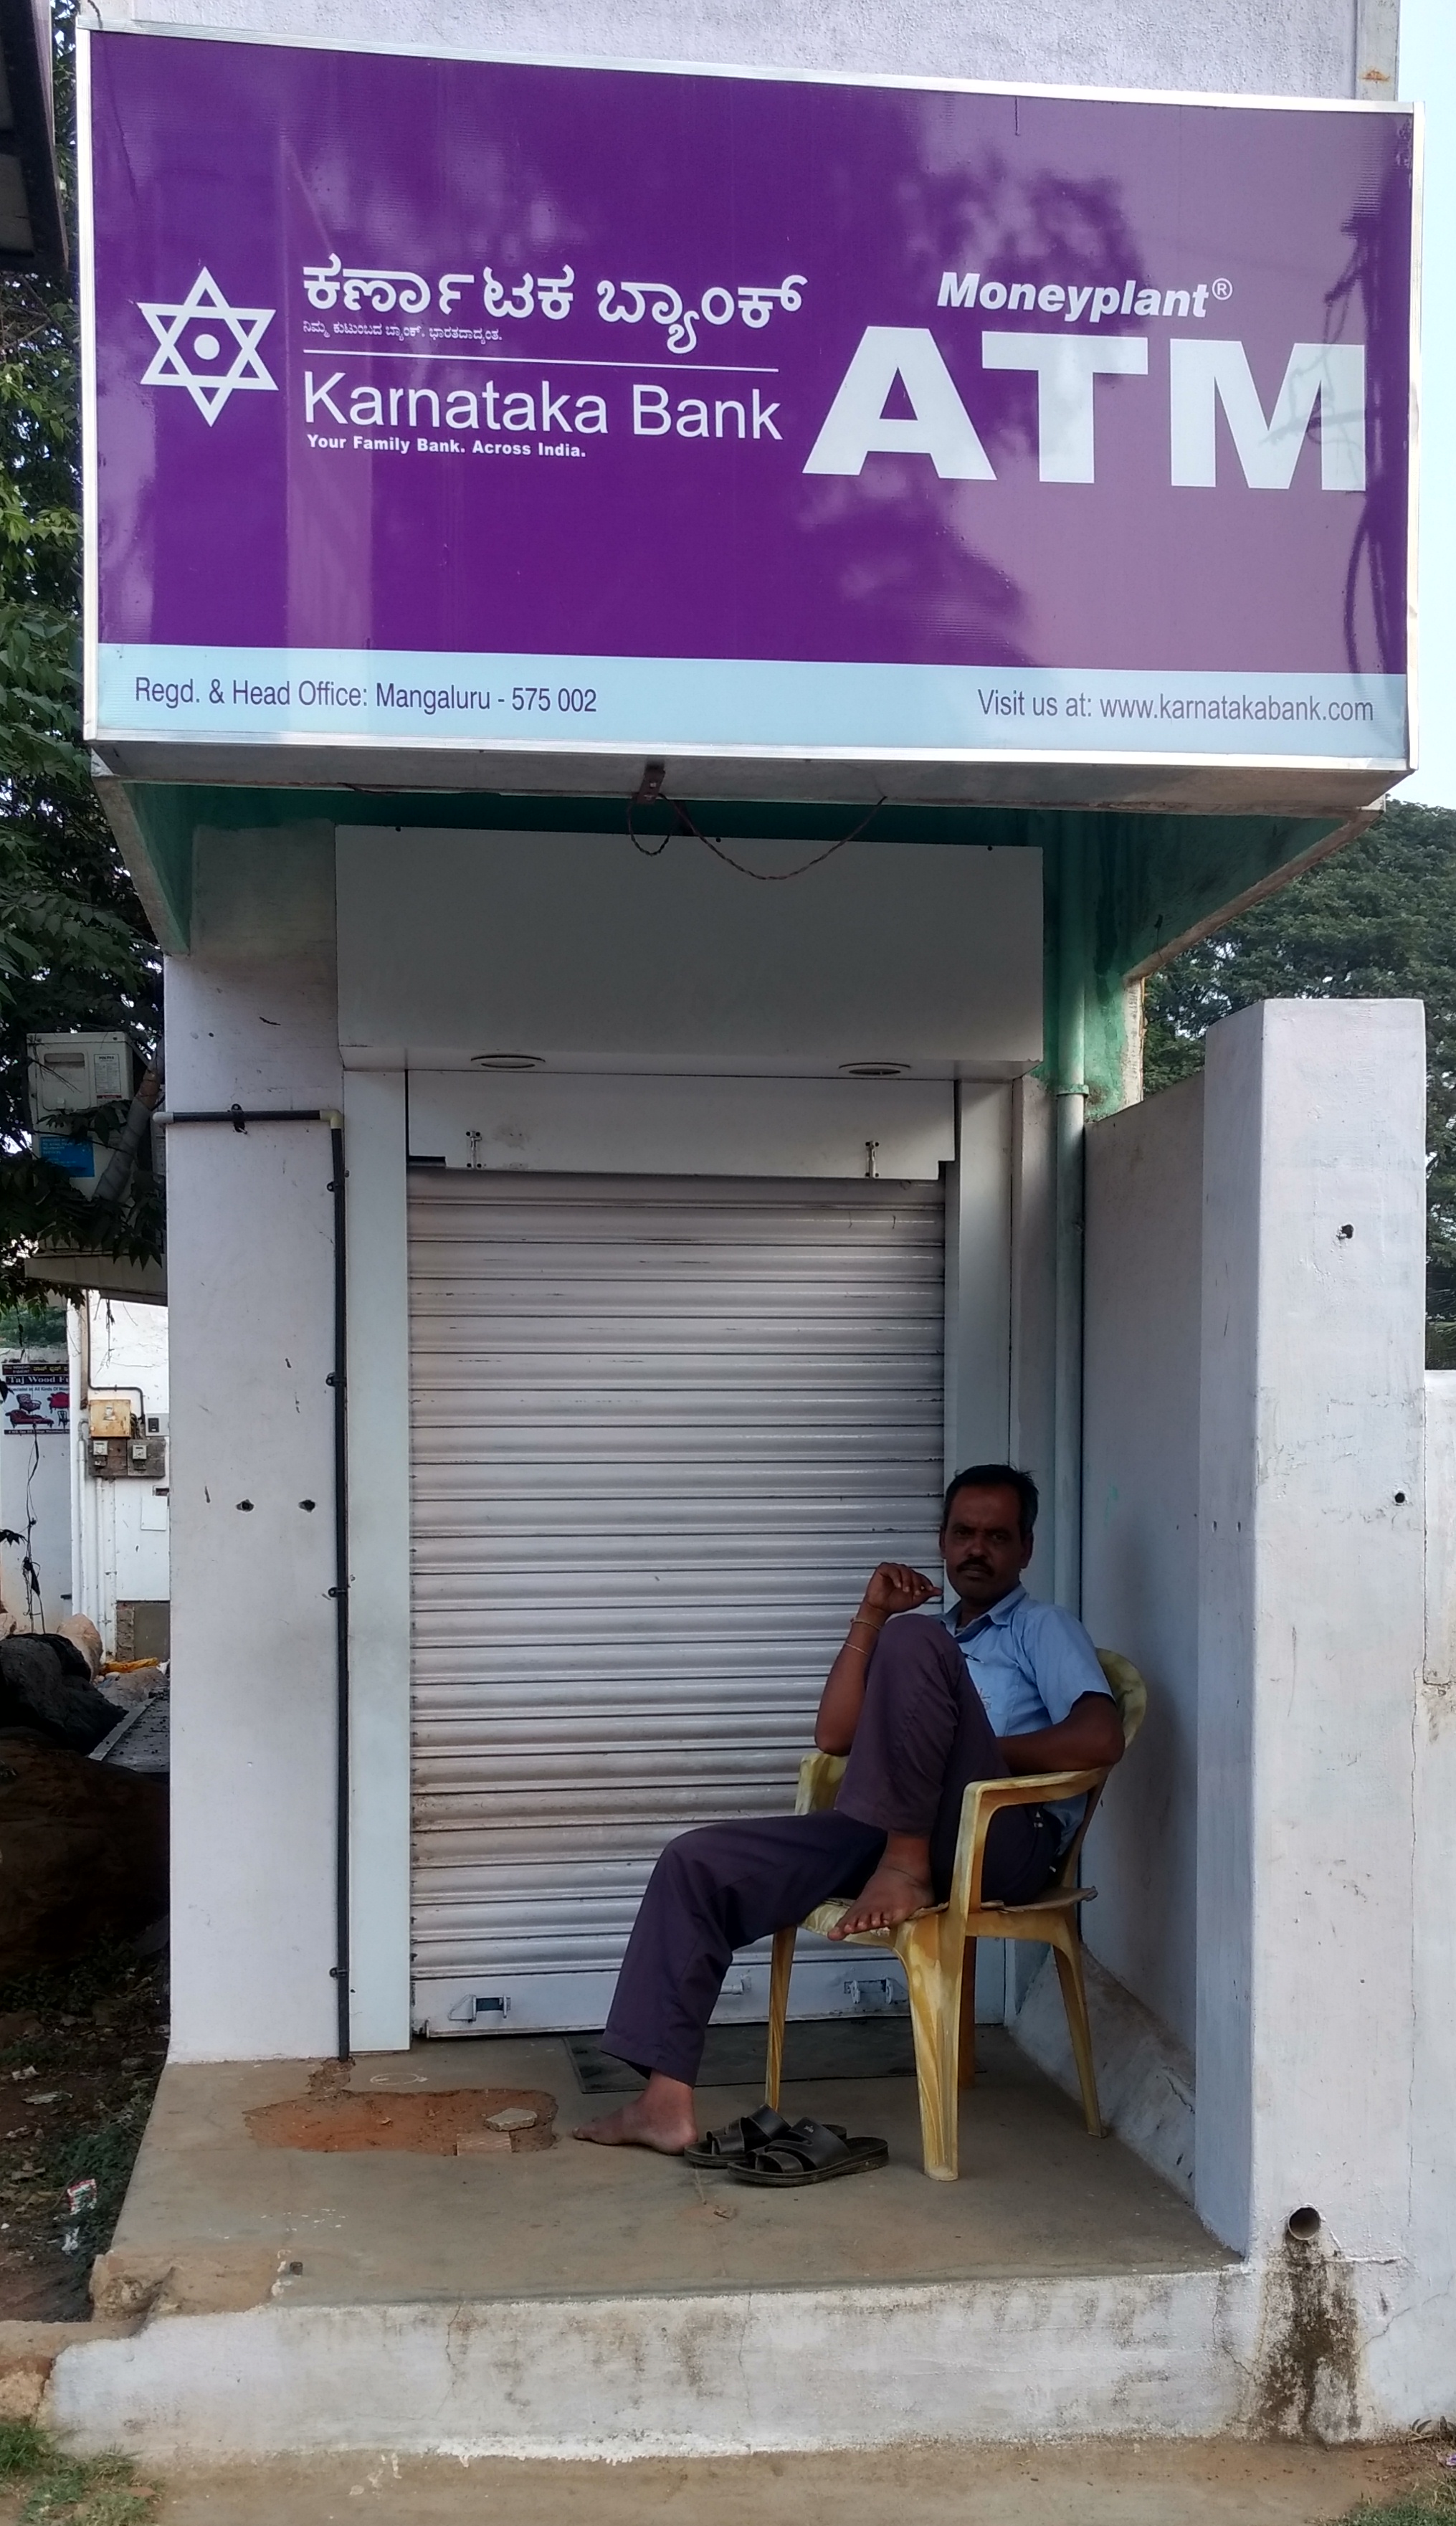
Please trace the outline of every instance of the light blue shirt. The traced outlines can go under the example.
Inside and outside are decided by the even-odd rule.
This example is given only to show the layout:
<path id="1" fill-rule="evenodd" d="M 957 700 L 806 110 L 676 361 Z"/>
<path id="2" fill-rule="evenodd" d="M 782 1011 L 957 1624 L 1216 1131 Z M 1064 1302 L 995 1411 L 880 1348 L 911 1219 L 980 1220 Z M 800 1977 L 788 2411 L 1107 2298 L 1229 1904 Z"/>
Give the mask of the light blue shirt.
<path id="1" fill-rule="evenodd" d="M 1112 1697 L 1090 1637 L 1080 1622 L 1060 1606 L 1031 1598 L 1020 1585 L 985 1613 L 958 1628 L 952 1613 L 944 1616 L 998 1738 L 1029 1734 L 1064 1721 L 1078 1700 L 1090 1692 Z M 1084 1798 L 1048 1806 L 1063 1822 L 1063 1846 L 1081 1819 Z"/>

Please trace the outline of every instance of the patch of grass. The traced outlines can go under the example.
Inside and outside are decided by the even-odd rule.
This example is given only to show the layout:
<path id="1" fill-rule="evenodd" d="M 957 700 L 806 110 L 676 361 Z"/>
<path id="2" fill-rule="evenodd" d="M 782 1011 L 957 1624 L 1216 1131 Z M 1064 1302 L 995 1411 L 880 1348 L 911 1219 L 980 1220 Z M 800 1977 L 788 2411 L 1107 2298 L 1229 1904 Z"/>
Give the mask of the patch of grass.
<path id="1" fill-rule="evenodd" d="M 44 2435 L 30 2422 L 0 2422 L 0 2483 L 8 2483 L 32 2471 L 43 2460 Z"/>
<path id="2" fill-rule="evenodd" d="M 1389 2501 L 1360 2504 L 1348 2513 L 1343 2526 L 1456 2526 L 1456 2481 L 1448 2477 L 1417 2486 Z"/>
<path id="3" fill-rule="evenodd" d="M 1364 2504 L 1347 2513 L 1346 2526 L 1430 2526 L 1432 2516 L 1438 2513 L 1430 2502 L 1411 2498 L 1375 2506 Z"/>
<path id="4" fill-rule="evenodd" d="M 82 2315 L 91 2259 L 110 2244 L 153 2099 L 166 2046 L 167 1970 L 165 1957 L 140 1958 L 126 1945 L 110 1942 L 65 1967 L 38 1968 L 0 1982 L 0 2315 Z M 66 2188 L 85 2178 L 96 2183 L 95 2198 L 76 2212 L 69 2206 Z M 30 2099 L 49 2094 L 51 2101 L 37 2108 Z"/>
<path id="5" fill-rule="evenodd" d="M 147 2526 L 154 2513 L 157 2496 L 152 2487 L 137 2482 L 132 2462 L 117 2453 L 79 2459 L 66 2454 L 45 2432 L 28 2422 L 0 2423 L 0 2488 L 25 2492 L 19 2526 Z"/>
<path id="6" fill-rule="evenodd" d="M 138 1961 L 135 1946 L 122 1941 L 109 1940 L 100 1943 L 81 1958 L 65 1966 L 36 1966 L 0 1980 L 0 2014 L 33 2008 L 44 2015 L 89 2012 L 98 2001 L 114 2003 L 120 1996 L 150 1978 L 152 1967 Z"/>
<path id="7" fill-rule="evenodd" d="M 88 2177 L 97 2184 L 95 2203 L 67 2223 L 77 2226 L 87 2261 L 108 2246 L 118 2220 L 148 2115 L 155 2079 L 132 2091 L 109 2124 L 63 2136 L 42 2157 L 44 2178 L 55 2196 L 61 2196 L 70 2184 Z"/>

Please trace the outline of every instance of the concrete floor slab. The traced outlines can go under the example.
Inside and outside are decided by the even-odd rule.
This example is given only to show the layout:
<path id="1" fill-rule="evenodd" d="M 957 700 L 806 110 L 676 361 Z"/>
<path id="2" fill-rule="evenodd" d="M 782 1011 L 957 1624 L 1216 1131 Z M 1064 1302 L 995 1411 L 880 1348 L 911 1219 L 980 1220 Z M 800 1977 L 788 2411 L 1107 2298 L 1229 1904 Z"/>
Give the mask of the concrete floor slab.
<path id="1" fill-rule="evenodd" d="M 1183 2200 L 1115 2141 L 1090 2141 L 1076 2109 L 1005 2037 L 987 2035 L 981 2078 L 963 2102 L 963 2180 L 933 2185 L 922 2172 L 914 2081 L 827 2082 L 785 2091 L 784 2106 L 885 2135 L 892 2150 L 887 2169 L 794 2194 L 757 2193 L 638 2150 L 602 2149 L 565 2137 L 545 2152 L 462 2157 L 261 2147 L 245 2116 L 338 2075 L 307 2062 L 167 2069 L 104 2276 L 105 2310 L 144 2318 L 130 2338 L 67 2349 L 56 2362 L 44 2407 L 52 2424 L 80 2448 L 120 2444 L 149 2462 L 372 2450 L 383 2454 L 639 2459 L 1128 2433 L 1208 2436 L 1245 2418 L 1261 2281 L 1208 2238 Z M 564 2132 L 611 2104 L 582 2097 L 560 2040 L 493 2040 L 357 2060 L 349 2082 L 377 2096 L 474 2086 L 553 2093 Z M 723 2090 L 700 2097 L 713 2124 L 757 2102 L 756 2094 Z"/>
<path id="2" fill-rule="evenodd" d="M 932 2185 L 922 2172 L 915 2083 L 904 2078 L 785 2088 L 783 2108 L 886 2136 L 892 2162 L 881 2172 L 790 2195 L 758 2193 L 636 2150 L 603 2149 L 571 2139 L 572 2125 L 603 2115 L 615 2099 L 581 2096 L 565 2044 L 553 2039 L 429 2045 L 355 2062 L 348 2084 L 376 2095 L 477 2086 L 545 2090 L 558 2097 L 557 2146 L 535 2154 L 448 2158 L 380 2151 L 333 2154 L 259 2147 L 243 2119 L 255 2107 L 305 2094 L 313 2064 L 177 2065 L 166 2069 L 110 2256 L 112 2267 L 176 2265 L 183 2285 L 174 2303 L 195 2313 L 248 2303 L 223 2282 L 227 2264 L 260 2276 L 252 2295 L 301 2305 L 474 2300 L 583 2292 L 724 2291 L 961 2279 L 1216 2271 L 1230 2262 L 1184 2201 L 1114 2140 L 1089 2140 L 1075 2106 L 997 2030 L 981 2030 L 981 2077 L 963 2102 L 962 2181 Z M 759 2101 L 750 2091 L 703 2091 L 704 2119 L 716 2125 Z"/>

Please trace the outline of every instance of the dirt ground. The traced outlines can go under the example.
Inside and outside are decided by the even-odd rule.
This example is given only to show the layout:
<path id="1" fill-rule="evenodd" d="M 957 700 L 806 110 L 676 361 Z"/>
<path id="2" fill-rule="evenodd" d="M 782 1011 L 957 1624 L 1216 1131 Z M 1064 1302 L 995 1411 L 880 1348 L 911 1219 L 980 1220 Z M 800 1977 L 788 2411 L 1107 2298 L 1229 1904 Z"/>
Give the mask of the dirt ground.
<path id="1" fill-rule="evenodd" d="M 1444 2501 L 1438 2451 L 1413 2447 L 1359 2450 L 1141 2442 L 998 2450 L 909 2450 L 862 2454 L 591 2466 L 579 2463 L 355 2459 L 249 2466 L 160 2480 L 155 2526 L 887 2526 L 909 2514 L 919 2526 L 1323 2526 L 1369 2501 L 1380 2514 L 1414 2491 L 1422 2507 L 1398 2511 L 1403 2526 L 1435 2498 L 1434 2516 L 1456 2517 Z M 0 2495 L 0 2526 L 19 2514 Z"/>
<path id="2" fill-rule="evenodd" d="M 124 1946 L 103 1948 L 76 1965 L 33 1974 L 0 1988 L 0 2319 L 45 2320 L 85 2318 L 89 2314 L 88 2278 L 93 2257 L 109 2246 L 165 2057 L 168 2002 L 165 1953 L 145 1959 Z M 96 2196 L 79 2194 L 73 2209 L 67 2188 L 90 2181 Z"/>

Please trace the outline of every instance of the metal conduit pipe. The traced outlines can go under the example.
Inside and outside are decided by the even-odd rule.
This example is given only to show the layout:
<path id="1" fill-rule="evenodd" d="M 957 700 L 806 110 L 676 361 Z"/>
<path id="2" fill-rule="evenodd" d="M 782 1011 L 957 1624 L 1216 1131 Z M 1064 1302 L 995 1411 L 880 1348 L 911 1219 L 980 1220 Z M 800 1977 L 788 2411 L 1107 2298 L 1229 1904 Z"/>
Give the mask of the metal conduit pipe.
<path id="1" fill-rule="evenodd" d="M 166 1113 L 160 1118 L 166 1127 L 226 1125 L 241 1135 L 249 1125 L 326 1125 L 329 1130 L 334 1238 L 333 1310 L 333 1367 L 328 1379 L 333 1394 L 334 1488 L 334 1578 L 336 1676 L 335 1963 L 331 1970 L 336 1988 L 337 2057 L 342 2061 L 351 2057 L 350 1946 L 350 1691 L 349 1658 L 346 1334 L 346 1179 L 342 1113 L 334 1109 L 247 1109 L 235 1104 L 224 1110 Z"/>
<path id="2" fill-rule="evenodd" d="M 1065 835 L 1061 846 L 1057 946 L 1055 1192 L 1055 1293 L 1053 1437 L 1053 1593 L 1057 1602 L 1079 1614 L 1081 1602 L 1081 1496 L 1085 1106 L 1085 960 L 1086 905 L 1084 843 L 1079 830 Z"/>

